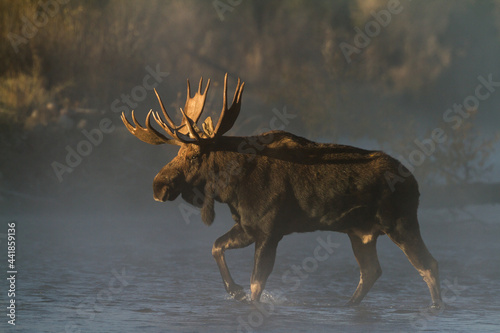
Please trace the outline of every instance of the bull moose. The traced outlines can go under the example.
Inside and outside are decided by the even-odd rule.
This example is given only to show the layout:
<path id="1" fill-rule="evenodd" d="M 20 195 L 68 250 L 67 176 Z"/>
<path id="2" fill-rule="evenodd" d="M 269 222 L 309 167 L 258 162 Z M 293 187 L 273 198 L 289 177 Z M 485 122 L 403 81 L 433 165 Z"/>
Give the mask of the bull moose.
<path id="1" fill-rule="evenodd" d="M 232 128 L 240 112 L 244 83 L 238 81 L 231 106 L 227 109 L 227 73 L 224 80 L 223 108 L 215 128 L 211 118 L 207 116 L 200 129 L 198 122 L 203 111 L 210 79 L 202 93 L 203 78 L 200 79 L 198 91 L 191 97 L 189 79 L 187 83 L 187 98 L 184 109 L 180 109 L 182 120 L 180 125 L 175 125 L 167 113 L 160 97 L 155 90 L 165 120 L 152 110 L 147 114 L 145 127 L 140 125 L 132 112 L 133 126 L 122 112 L 122 119 L 129 132 L 148 144 L 172 144 L 180 146 L 179 154 L 155 176 L 153 184 L 154 199 L 162 202 L 175 200 L 179 195 L 187 202 L 201 208 L 201 218 L 205 224 L 211 225 L 215 219 L 214 200 L 228 205 L 235 223 L 229 231 L 214 242 L 212 252 L 221 274 L 226 291 L 236 299 L 240 300 L 246 297 L 243 287 L 234 282 L 227 267 L 224 254 L 226 250 L 246 247 L 255 243 L 254 267 L 251 277 L 251 300 L 258 302 L 274 265 L 278 243 L 285 235 L 296 232 L 310 232 L 318 230 L 327 230 L 345 233 L 349 236 L 354 254 L 360 268 L 359 284 L 348 304 L 358 305 L 382 273 L 377 255 L 376 244 L 378 236 L 385 234 L 401 249 L 426 282 L 430 291 L 433 306 L 440 306 L 441 300 L 437 261 L 430 254 L 421 237 L 417 216 L 419 197 L 418 185 L 414 177 L 399 161 L 380 151 L 370 151 L 345 145 L 316 143 L 284 131 L 273 131 L 250 137 L 223 136 Z M 403 173 L 405 181 L 389 182 L 387 176 Z M 167 133 L 167 137 L 152 126 L 150 116 Z"/>

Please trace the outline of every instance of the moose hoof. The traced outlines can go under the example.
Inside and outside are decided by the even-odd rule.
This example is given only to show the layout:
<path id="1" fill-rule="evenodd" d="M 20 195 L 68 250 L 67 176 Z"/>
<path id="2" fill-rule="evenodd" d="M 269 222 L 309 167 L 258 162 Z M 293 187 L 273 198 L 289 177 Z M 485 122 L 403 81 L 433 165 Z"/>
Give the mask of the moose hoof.
<path id="1" fill-rule="evenodd" d="M 435 302 L 430 306 L 431 310 L 441 310 L 445 307 L 444 306 L 443 302 Z"/>
<path id="2" fill-rule="evenodd" d="M 352 301 L 354 300 L 350 300 L 343 305 L 346 307 L 352 307 L 357 306 L 361 303 L 360 302 Z"/>
<path id="3" fill-rule="evenodd" d="M 228 289 L 228 293 L 235 299 L 239 301 L 243 300 L 246 298 L 246 294 L 242 286 L 238 285 L 233 286 L 229 291 Z"/>

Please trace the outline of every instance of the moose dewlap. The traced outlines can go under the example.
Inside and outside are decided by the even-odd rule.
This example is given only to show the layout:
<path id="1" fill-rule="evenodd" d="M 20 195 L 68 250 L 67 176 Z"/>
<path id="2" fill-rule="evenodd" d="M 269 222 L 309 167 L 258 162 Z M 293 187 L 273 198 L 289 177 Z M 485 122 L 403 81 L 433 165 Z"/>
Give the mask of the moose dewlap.
<path id="1" fill-rule="evenodd" d="M 434 306 L 440 306 L 441 300 L 437 261 L 432 257 L 421 238 L 417 216 L 419 197 L 418 185 L 412 174 L 398 161 L 382 152 L 341 145 L 316 143 L 283 131 L 273 131 L 251 137 L 223 136 L 231 128 L 239 115 L 244 84 L 238 81 L 231 106 L 227 108 L 227 73 L 224 80 L 223 108 L 216 126 L 208 116 L 200 127 L 198 123 L 203 110 L 210 79 L 202 93 L 202 78 L 198 90 L 191 98 L 189 79 L 187 85 L 187 98 L 184 109 L 180 109 L 183 117 L 181 125 L 175 125 L 156 92 L 164 118 L 157 112 L 148 112 L 145 128 L 140 125 L 132 112 L 132 125 L 122 113 L 122 119 L 129 132 L 148 144 L 174 144 L 180 146 L 178 155 L 156 175 L 153 185 L 155 201 L 171 201 L 181 195 L 184 200 L 200 208 L 203 222 L 209 226 L 215 218 L 214 200 L 228 205 L 235 223 L 229 231 L 214 242 L 212 253 L 217 263 L 227 292 L 239 300 L 245 297 L 244 288 L 234 282 L 226 264 L 224 252 L 229 249 L 243 248 L 255 243 L 255 258 L 250 287 L 252 301 L 259 301 L 267 280 L 273 268 L 279 241 L 288 233 L 321 230 L 337 231 L 348 234 L 360 271 L 359 284 L 348 304 L 359 304 L 381 274 L 381 268 L 377 256 L 376 243 L 378 236 L 385 234 L 401 248 L 428 285 Z M 400 174 L 403 169 L 405 179 L 394 183 L 386 176 Z M 162 134 L 151 125 L 151 116 L 167 135 Z M 251 142 L 259 142 L 259 149 L 245 150 Z"/>

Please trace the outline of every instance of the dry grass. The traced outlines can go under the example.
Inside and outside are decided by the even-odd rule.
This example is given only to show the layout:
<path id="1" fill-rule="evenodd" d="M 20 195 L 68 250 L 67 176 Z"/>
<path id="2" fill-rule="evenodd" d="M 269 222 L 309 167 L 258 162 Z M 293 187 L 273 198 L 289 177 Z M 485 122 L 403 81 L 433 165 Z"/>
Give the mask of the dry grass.
<path id="1" fill-rule="evenodd" d="M 0 79 L 0 94 L 1 98 L 0 107 L 0 117 L 5 117 L 17 122 L 22 122 L 28 118 L 35 109 L 41 106 L 46 106 L 51 103 L 56 103 L 62 92 L 71 85 L 71 82 L 60 84 L 47 88 L 46 79 L 41 75 L 40 62 L 36 58 L 31 73 L 25 73 L 21 72 L 14 76 L 14 74 L 8 74 Z"/>

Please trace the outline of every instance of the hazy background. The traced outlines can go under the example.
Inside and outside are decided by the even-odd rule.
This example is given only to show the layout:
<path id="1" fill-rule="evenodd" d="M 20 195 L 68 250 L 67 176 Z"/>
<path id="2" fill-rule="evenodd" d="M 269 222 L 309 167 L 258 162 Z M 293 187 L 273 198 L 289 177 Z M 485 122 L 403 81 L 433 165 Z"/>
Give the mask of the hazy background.
<path id="1" fill-rule="evenodd" d="M 399 2 L 385 27 L 373 28 L 374 13 L 387 12 L 387 1 L 236 1 L 234 7 L 225 2 L 195 1 L 72 1 L 43 8 L 34 1 L 1 1 L 0 88 L 0 143 L 1 151 L 0 195 L 2 207 L 19 211 L 48 208 L 59 209 L 62 202 L 81 208 L 88 198 L 98 206 L 151 200 L 151 180 L 161 166 L 176 153 L 176 147 L 149 147 L 126 132 L 117 112 L 112 111 L 113 100 L 118 111 L 135 109 L 139 120 L 144 121 L 147 111 L 159 109 L 152 90 L 141 89 L 148 67 L 170 75 L 147 82 L 156 85 L 172 115 L 176 115 L 185 102 L 185 81 L 188 77 L 196 88 L 199 76 L 213 79 L 205 113 L 218 117 L 222 102 L 221 86 L 225 71 L 230 74 L 229 90 L 233 89 L 238 75 L 246 82 L 242 112 L 231 134 L 244 135 L 267 130 L 276 109 L 298 116 L 290 120 L 285 129 L 314 140 L 357 144 L 367 148 L 385 149 L 395 156 L 407 158 L 416 147 L 414 140 L 426 140 L 436 127 L 442 128 L 448 138 L 414 170 L 422 185 L 442 183 L 455 184 L 500 180 L 500 172 L 491 166 L 499 159 L 493 145 L 498 134 L 500 92 L 494 90 L 456 130 L 451 127 L 455 122 L 442 122 L 446 110 L 474 95 L 479 76 L 500 82 L 500 3 L 496 1 L 465 1 Z M 96 129 L 103 118 L 111 119 L 114 127 L 71 172 L 63 172 L 59 180 L 52 163 L 66 164 L 67 146 L 75 150 L 85 137 L 81 132 Z M 347 59 L 341 50 L 340 43 L 362 46 Z M 366 40 L 355 35 L 367 29 L 374 35 Z M 128 95 L 131 101 L 127 106 L 121 95 Z"/>
<path id="2" fill-rule="evenodd" d="M 448 139 L 414 169 L 423 187 L 429 184 L 460 184 L 500 180 L 500 171 L 488 168 L 499 159 L 494 147 L 498 133 L 500 92 L 493 91 L 457 129 L 451 127 L 455 122 L 442 122 L 446 110 L 474 95 L 479 76 L 500 82 L 500 3 L 496 1 L 464 1 L 400 2 L 387 19 L 380 12 L 389 13 L 387 1 L 237 1 L 232 3 L 203 1 L 70 1 L 66 4 L 49 3 L 43 8 L 34 1 L 1 1 L 0 88 L 0 141 L 1 149 L 0 198 L 3 207 L 20 211 L 35 209 L 83 208 L 89 199 L 98 206 L 150 200 L 152 176 L 177 152 L 175 147 L 150 147 L 127 133 L 119 118 L 119 111 L 134 109 L 141 122 L 150 109 L 159 110 L 153 92 L 143 88 L 148 67 L 170 75 L 147 81 L 156 85 L 171 113 L 176 115 L 185 102 L 185 81 L 188 77 L 195 87 L 200 75 L 213 80 L 205 114 L 217 117 L 221 107 L 223 74 L 230 73 L 230 91 L 239 75 L 246 83 L 242 112 L 231 134 L 242 135 L 266 131 L 276 109 L 298 116 L 289 120 L 284 129 L 315 140 L 357 144 L 367 148 L 385 149 L 395 156 L 407 158 L 416 147 L 414 140 L 427 140 L 435 128 L 442 127 Z M 85 137 L 82 131 L 92 132 L 104 118 L 112 120 L 113 128 L 70 173 L 62 171 L 58 179 L 52 162 L 67 165 L 68 146 L 74 150 Z M 358 49 L 347 58 L 340 47 L 342 42 Z M 377 12 L 387 24 L 373 26 Z M 127 94 L 130 103 L 121 100 Z M 356 35 L 361 29 L 365 38 Z"/>
<path id="3" fill-rule="evenodd" d="M 213 79 L 204 113 L 217 119 L 222 105 L 223 74 L 229 73 L 229 95 L 233 92 L 238 76 L 246 83 L 240 116 L 229 135 L 247 135 L 268 130 L 275 123 L 286 130 L 316 141 L 353 144 L 370 149 L 383 149 L 408 164 L 411 156 L 422 158 L 413 169 L 421 187 L 423 208 L 444 209 L 447 229 L 468 204 L 496 204 L 500 202 L 499 125 L 500 87 L 481 88 L 480 94 L 490 94 L 476 105 L 465 107 L 462 115 L 451 111 L 453 105 L 473 101 L 482 77 L 500 83 L 500 1 L 387 1 L 383 0 L 357 1 L 97 1 L 14 1 L 0 0 L 0 210 L 4 221 L 15 219 L 30 251 L 20 252 L 27 259 L 34 253 L 68 250 L 72 259 L 89 249 L 99 249 L 110 239 L 135 249 L 148 242 L 170 242 L 168 237 L 192 230 L 197 236 L 184 242 L 203 242 L 208 257 L 213 240 L 232 224 L 225 208 L 218 207 L 219 225 L 207 233 L 195 213 L 187 220 L 180 214 L 181 201 L 163 204 L 152 201 L 152 181 L 159 169 L 176 155 L 176 146 L 149 146 L 127 133 L 119 117 L 121 110 L 129 114 L 132 108 L 142 124 L 149 109 L 160 110 L 150 87 L 154 83 L 171 115 L 178 115 L 178 107 L 184 107 L 187 77 L 194 90 L 200 77 Z M 414 141 L 427 142 L 437 128 L 447 136 L 443 143 L 427 145 L 427 153 Z M 69 152 L 81 148 L 87 156 L 68 157 Z M 465 235 L 478 225 L 463 223 Z M 276 122 L 277 114 L 289 114 L 290 118 Z M 95 144 L 90 143 L 85 133 L 94 133 Z M 82 246 L 77 255 L 70 250 L 76 244 Z M 162 73 L 156 81 L 151 73 L 157 69 Z M 99 126 L 104 121 L 108 133 L 102 133 Z M 346 57 L 346 46 L 356 50 Z M 218 275 L 215 263 L 210 263 L 212 272 Z"/>

